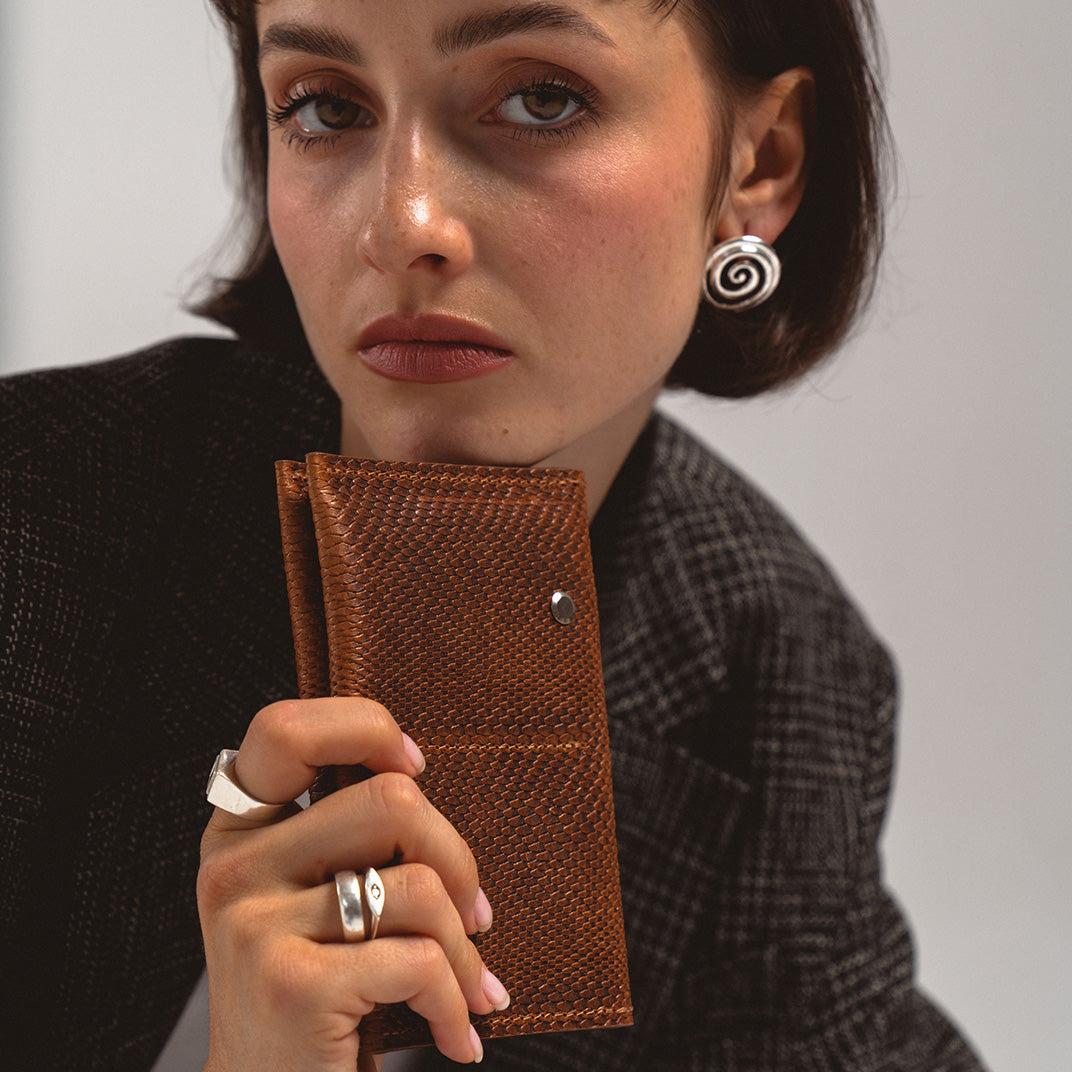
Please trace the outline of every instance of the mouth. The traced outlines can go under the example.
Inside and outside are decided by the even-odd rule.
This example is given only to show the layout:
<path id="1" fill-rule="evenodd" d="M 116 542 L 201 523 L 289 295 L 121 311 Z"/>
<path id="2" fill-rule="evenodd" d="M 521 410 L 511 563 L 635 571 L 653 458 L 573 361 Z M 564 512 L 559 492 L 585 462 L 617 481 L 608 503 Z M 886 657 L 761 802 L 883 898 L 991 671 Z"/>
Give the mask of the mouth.
<path id="1" fill-rule="evenodd" d="M 392 315 L 377 320 L 368 326 L 357 341 L 358 355 L 365 366 L 387 379 L 428 384 L 456 382 L 492 374 L 510 363 L 515 355 L 507 343 L 492 332 L 475 323 L 454 317 L 430 314 L 410 317 Z"/>

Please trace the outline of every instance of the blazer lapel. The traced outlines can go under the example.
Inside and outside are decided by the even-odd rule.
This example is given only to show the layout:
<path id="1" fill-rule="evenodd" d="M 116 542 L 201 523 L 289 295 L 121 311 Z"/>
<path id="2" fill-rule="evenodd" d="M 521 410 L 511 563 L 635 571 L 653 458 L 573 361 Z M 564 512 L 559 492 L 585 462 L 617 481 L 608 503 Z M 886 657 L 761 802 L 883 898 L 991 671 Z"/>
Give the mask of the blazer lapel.
<path id="1" fill-rule="evenodd" d="M 679 550 L 681 537 L 661 486 L 667 474 L 657 463 L 659 423 L 656 419 L 638 442 L 593 528 L 605 676 L 614 770 L 616 825 L 635 1014 L 637 1059 L 655 1054 L 664 1042 L 645 1027 L 661 1023 L 710 891 L 750 793 L 746 780 L 719 762 L 718 746 L 698 752 L 677 733 L 682 726 L 706 726 L 709 740 L 718 740 L 719 703 L 727 678 L 727 638 L 718 635 L 707 608 L 694 601 L 695 579 L 686 574 Z"/>

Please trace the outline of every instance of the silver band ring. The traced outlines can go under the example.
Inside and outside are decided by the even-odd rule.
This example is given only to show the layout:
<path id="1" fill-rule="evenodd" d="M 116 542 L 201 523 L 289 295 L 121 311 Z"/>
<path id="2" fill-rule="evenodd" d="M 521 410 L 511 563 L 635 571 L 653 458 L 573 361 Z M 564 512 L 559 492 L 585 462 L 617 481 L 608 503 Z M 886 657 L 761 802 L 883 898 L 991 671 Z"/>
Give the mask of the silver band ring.
<path id="1" fill-rule="evenodd" d="M 344 942 L 361 942 L 366 940 L 366 930 L 364 916 L 364 900 L 361 881 L 354 870 L 343 870 L 335 873 L 335 881 L 343 932 Z"/>
<path id="2" fill-rule="evenodd" d="M 288 805 L 264 802 L 250 795 L 238 784 L 233 775 L 233 767 L 238 754 L 236 750 L 223 749 L 217 757 L 210 774 L 206 790 L 206 796 L 209 803 L 232 815 L 246 819 L 265 821 L 272 819 Z"/>
<path id="3" fill-rule="evenodd" d="M 370 918 L 368 940 L 376 938 L 379 929 L 385 900 L 385 891 L 383 883 L 377 871 L 370 867 L 364 872 L 363 883 L 366 904 L 368 908 Z"/>

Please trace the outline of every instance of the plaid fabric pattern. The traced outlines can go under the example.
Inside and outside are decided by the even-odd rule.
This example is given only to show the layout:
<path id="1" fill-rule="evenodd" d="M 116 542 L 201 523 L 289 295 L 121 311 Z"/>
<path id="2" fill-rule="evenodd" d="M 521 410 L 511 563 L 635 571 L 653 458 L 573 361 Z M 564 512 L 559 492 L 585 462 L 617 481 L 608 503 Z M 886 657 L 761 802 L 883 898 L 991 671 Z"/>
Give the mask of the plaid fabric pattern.
<path id="1" fill-rule="evenodd" d="M 18 1037 L 6 1048 L 20 1066 L 121 1070 L 150 1068 L 203 965 L 193 895 L 206 773 L 218 748 L 236 744 L 255 709 L 295 690 L 270 462 L 338 443 L 337 403 L 308 357 L 286 358 L 220 340 L 182 340 L 102 365 L 19 377 L 1 383 L 4 449 L 0 461 L 0 701 L 5 868 L 0 875 L 0 920 Z M 761 495 L 684 433 L 657 417 L 638 442 L 592 528 L 615 773 L 618 834 L 636 1019 L 634 1028 L 492 1042 L 484 1066 L 504 1069 L 935 1070 L 967 1072 L 981 1066 L 947 1020 L 913 988 L 911 944 L 900 913 L 882 887 L 876 844 L 890 783 L 895 683 L 889 660 L 813 552 Z"/>

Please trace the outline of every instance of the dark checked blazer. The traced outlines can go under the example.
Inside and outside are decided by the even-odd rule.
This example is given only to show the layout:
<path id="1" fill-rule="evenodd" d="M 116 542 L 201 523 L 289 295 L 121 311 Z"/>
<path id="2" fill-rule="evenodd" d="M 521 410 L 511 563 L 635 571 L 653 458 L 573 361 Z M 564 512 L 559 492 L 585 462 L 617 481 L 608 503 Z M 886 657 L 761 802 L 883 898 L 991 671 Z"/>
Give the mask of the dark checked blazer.
<path id="1" fill-rule="evenodd" d="M 257 708 L 296 692 L 270 463 L 338 444 L 338 404 L 310 360 L 258 352 L 226 340 L 182 340 L 106 364 L 13 378 L 0 385 L 1 910 L 6 1068 L 120 1071 L 151 1067 L 203 966 L 193 894 L 206 774 L 219 747 L 236 745 Z M 741 478 L 670 423 L 656 418 L 644 432 L 593 525 L 624 899 L 636 1027 L 505 1041 L 489 1046 L 485 1068 L 545 1070 L 970 1070 L 980 1066 L 945 1017 L 913 988 L 911 946 L 900 912 L 883 890 L 876 844 L 889 789 L 895 685 L 888 658 L 822 565 L 778 512 Z"/>

